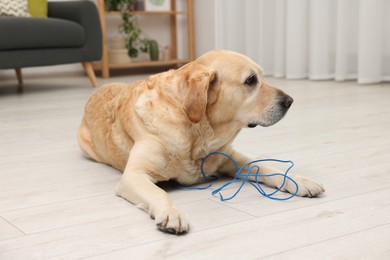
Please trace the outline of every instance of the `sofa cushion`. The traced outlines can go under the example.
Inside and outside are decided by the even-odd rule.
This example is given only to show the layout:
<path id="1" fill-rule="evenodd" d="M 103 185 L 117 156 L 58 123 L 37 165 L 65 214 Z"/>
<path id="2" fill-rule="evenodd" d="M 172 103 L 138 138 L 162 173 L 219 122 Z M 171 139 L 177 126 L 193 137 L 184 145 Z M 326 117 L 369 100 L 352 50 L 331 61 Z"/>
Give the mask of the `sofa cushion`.
<path id="1" fill-rule="evenodd" d="M 27 0 L 1 0 L 0 3 L 0 16 L 12 16 L 25 17 L 29 17 L 31 16 L 29 12 L 28 11 L 28 4 Z"/>
<path id="2" fill-rule="evenodd" d="M 48 4 L 47 0 L 28 0 L 28 9 L 31 16 L 36 17 L 47 18 L 48 16 Z"/>
<path id="3" fill-rule="evenodd" d="M 34 49 L 44 48 L 71 47 L 82 47 L 86 39 L 83 27 L 78 23 L 67 20 L 52 18 L 36 18 L 14 17 L 0 17 L 0 50 Z"/>

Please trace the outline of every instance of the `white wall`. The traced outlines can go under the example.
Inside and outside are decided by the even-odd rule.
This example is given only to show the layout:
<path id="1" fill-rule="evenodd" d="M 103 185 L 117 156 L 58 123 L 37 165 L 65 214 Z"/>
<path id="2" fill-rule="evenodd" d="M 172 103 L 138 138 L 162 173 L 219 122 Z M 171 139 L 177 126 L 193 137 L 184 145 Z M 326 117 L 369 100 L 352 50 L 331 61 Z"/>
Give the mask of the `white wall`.
<path id="1" fill-rule="evenodd" d="M 214 0 L 194 0 L 194 16 L 195 38 L 195 56 L 198 57 L 206 52 L 216 48 L 217 44 L 217 37 L 216 32 L 218 31 L 216 27 L 216 21 L 218 18 L 218 14 L 215 7 L 217 2 Z"/>

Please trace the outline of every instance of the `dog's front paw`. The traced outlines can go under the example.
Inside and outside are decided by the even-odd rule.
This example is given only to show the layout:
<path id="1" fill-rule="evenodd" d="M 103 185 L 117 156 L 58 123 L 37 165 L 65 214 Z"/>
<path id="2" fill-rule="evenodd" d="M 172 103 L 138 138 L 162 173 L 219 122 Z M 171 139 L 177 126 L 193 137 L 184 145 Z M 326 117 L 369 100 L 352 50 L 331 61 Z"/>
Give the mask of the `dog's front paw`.
<path id="1" fill-rule="evenodd" d="M 296 176 L 292 176 L 292 178 L 298 185 L 298 191 L 297 195 L 299 196 L 306 197 L 315 197 L 325 192 L 325 190 L 322 184 L 316 181 L 310 179 L 306 177 L 298 175 L 294 175 Z M 286 190 L 290 193 L 295 193 L 296 189 L 296 187 L 292 182 L 288 182 L 287 185 Z"/>
<path id="2" fill-rule="evenodd" d="M 187 215 L 181 212 L 177 209 L 173 207 L 170 207 L 170 208 L 163 210 L 159 213 L 155 215 L 155 222 L 157 226 L 161 231 L 176 234 L 181 234 L 185 233 L 189 231 L 189 223 Z"/>

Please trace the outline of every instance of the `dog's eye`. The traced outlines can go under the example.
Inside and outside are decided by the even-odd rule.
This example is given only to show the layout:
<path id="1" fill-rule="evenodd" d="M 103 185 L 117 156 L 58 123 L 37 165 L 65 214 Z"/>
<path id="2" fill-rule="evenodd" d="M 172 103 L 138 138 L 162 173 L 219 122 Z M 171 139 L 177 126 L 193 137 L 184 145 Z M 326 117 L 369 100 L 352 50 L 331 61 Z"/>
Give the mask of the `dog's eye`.
<path id="1" fill-rule="evenodd" d="M 256 76 L 254 75 L 250 75 L 247 79 L 246 77 L 245 84 L 251 86 L 252 86 L 256 85 L 258 81 Z"/>

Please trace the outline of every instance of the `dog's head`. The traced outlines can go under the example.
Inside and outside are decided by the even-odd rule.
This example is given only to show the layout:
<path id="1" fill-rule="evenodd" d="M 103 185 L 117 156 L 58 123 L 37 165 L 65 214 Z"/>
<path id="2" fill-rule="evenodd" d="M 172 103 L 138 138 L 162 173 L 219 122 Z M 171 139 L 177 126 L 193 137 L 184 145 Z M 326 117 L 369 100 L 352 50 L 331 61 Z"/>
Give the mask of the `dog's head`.
<path id="1" fill-rule="evenodd" d="M 234 122 L 238 128 L 261 126 L 270 126 L 282 119 L 293 102 L 293 99 L 282 91 L 269 85 L 263 78 L 261 68 L 257 64 L 247 57 L 238 53 L 224 50 L 215 50 L 205 54 L 193 62 L 188 64 L 180 69 L 185 77 L 188 87 L 183 103 L 183 109 L 186 114 L 188 119 L 193 123 L 198 123 L 206 113 L 212 124 L 220 124 Z"/>

